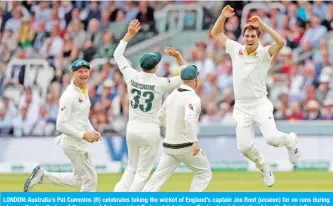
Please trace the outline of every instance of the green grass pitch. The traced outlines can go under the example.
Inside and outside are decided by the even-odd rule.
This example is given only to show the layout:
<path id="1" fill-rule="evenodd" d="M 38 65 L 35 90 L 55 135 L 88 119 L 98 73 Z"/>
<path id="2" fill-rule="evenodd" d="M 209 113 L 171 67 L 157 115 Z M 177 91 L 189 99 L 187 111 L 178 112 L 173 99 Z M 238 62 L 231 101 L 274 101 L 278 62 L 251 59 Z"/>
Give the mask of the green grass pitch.
<path id="1" fill-rule="evenodd" d="M 320 171 L 305 171 L 283 172 L 274 172 L 276 181 L 274 186 L 270 188 L 266 187 L 263 182 L 261 176 L 258 172 L 234 171 L 230 171 L 226 172 L 214 172 L 213 177 L 206 191 L 333 191 L 333 173 Z M 0 192 L 22 191 L 24 182 L 29 174 L 0 174 Z M 163 187 L 161 191 L 188 191 L 191 181 L 193 177 L 193 173 L 175 173 Z M 122 174 L 100 174 L 98 182 L 98 191 L 104 192 L 113 191 L 114 186 L 120 178 Z M 44 192 L 55 191 L 62 192 L 79 191 L 79 188 L 64 187 L 46 184 L 35 186 L 32 191 L 39 192 Z"/>

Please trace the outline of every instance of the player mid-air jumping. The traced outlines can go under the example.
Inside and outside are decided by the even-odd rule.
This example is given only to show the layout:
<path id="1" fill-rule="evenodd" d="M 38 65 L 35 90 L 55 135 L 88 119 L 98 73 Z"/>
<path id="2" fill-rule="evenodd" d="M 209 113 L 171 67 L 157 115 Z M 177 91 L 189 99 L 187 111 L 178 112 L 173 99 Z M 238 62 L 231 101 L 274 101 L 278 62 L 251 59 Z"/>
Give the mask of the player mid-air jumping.
<path id="1" fill-rule="evenodd" d="M 236 121 L 236 132 L 238 149 L 249 159 L 255 163 L 257 168 L 261 171 L 264 182 L 267 186 L 273 186 L 275 179 L 270 166 L 254 146 L 254 128 L 257 123 L 267 143 L 275 147 L 283 146 L 287 148 L 289 152 L 289 159 L 291 163 L 295 163 L 299 159 L 300 153 L 297 142 L 297 137 L 295 133 L 286 134 L 277 130 L 273 114 L 273 106 L 267 97 L 267 90 L 266 86 L 267 74 L 274 56 L 276 56 L 284 45 L 285 41 L 279 34 L 263 22 L 259 17 L 255 16 L 251 17 L 248 24 L 243 28 L 243 38 L 244 46 L 235 41 L 230 40 L 224 33 L 224 26 L 226 19 L 234 15 L 234 9 L 228 5 L 222 9 L 222 11 L 211 32 L 213 36 L 225 49 L 232 59 L 233 73 L 233 80 L 235 100 L 235 107 L 233 116 Z M 262 30 L 268 33 L 272 38 L 274 42 L 270 46 L 263 47 L 258 41 Z"/>

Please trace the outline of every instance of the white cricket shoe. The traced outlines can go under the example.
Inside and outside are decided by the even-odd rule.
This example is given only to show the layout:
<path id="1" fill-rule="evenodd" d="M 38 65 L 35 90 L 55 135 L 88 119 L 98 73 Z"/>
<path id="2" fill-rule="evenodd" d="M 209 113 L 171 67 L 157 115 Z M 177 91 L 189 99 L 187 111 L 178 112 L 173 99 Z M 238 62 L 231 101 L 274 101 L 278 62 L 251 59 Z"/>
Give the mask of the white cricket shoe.
<path id="1" fill-rule="evenodd" d="M 36 166 L 29 177 L 26 181 L 24 185 L 24 192 L 27 192 L 32 189 L 35 185 L 43 183 L 42 182 L 42 180 L 44 175 L 44 171 L 39 165 L 37 166 Z"/>
<path id="2" fill-rule="evenodd" d="M 294 164 L 298 161 L 300 157 L 300 153 L 298 144 L 297 137 L 296 133 L 293 132 L 289 134 L 292 138 L 292 143 L 291 141 L 290 146 L 290 147 L 286 149 L 288 149 L 289 157 L 289 161 L 293 164 Z"/>
<path id="3" fill-rule="evenodd" d="M 268 164 L 266 164 L 263 171 L 261 171 L 262 177 L 266 186 L 268 187 L 272 187 L 273 186 L 275 182 L 275 178 L 273 172 L 271 168 Z"/>

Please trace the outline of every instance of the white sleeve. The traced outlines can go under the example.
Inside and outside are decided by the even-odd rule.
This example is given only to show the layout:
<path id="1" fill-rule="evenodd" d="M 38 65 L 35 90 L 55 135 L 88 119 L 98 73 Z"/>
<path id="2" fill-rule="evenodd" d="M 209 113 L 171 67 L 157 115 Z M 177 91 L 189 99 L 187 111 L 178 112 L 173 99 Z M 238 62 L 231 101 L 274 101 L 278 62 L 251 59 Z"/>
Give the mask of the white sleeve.
<path id="1" fill-rule="evenodd" d="M 269 51 L 270 45 L 263 48 L 263 57 L 264 61 L 266 61 L 271 62 L 274 57 L 274 54 L 272 57 L 269 53 Z"/>
<path id="2" fill-rule="evenodd" d="M 239 43 L 235 41 L 228 39 L 227 38 L 226 45 L 226 53 L 228 53 L 232 58 L 234 54 L 238 47 Z"/>
<path id="3" fill-rule="evenodd" d="M 87 121 L 86 128 L 87 131 L 91 131 L 95 130 L 92 125 L 90 121 L 89 122 L 89 118 Z"/>
<path id="4" fill-rule="evenodd" d="M 130 80 L 132 76 L 135 76 L 138 72 L 138 71 L 132 68 L 129 63 L 127 59 L 125 58 L 124 53 L 125 50 L 127 45 L 127 42 L 123 40 L 121 40 L 114 52 L 114 58 L 121 72 L 124 76 L 126 83 Z"/>
<path id="5" fill-rule="evenodd" d="M 79 131 L 71 127 L 69 123 L 71 115 L 72 115 L 73 107 L 73 99 L 65 96 L 60 97 L 60 101 L 57 119 L 56 128 L 58 131 L 68 136 L 73 137 L 78 139 L 82 139 L 83 137 L 84 131 Z"/>
<path id="6" fill-rule="evenodd" d="M 165 90 L 174 89 L 179 87 L 183 82 L 180 77 L 181 76 L 175 76 L 177 77 L 166 78 L 162 78 L 162 79 L 164 82 L 165 87 L 164 85 Z"/>
<path id="7" fill-rule="evenodd" d="M 167 97 L 167 98 L 160 109 L 158 113 L 158 118 L 160 122 L 160 125 L 164 127 L 165 127 L 166 123 L 166 111 L 168 99 L 170 99 L 170 96 Z"/>
<path id="8" fill-rule="evenodd" d="M 191 138 L 193 142 L 197 142 L 198 128 L 198 121 L 197 114 L 200 112 L 201 108 L 201 103 L 199 98 L 199 100 L 196 98 L 192 98 L 185 102 L 185 117 L 186 130 L 189 138 Z"/>

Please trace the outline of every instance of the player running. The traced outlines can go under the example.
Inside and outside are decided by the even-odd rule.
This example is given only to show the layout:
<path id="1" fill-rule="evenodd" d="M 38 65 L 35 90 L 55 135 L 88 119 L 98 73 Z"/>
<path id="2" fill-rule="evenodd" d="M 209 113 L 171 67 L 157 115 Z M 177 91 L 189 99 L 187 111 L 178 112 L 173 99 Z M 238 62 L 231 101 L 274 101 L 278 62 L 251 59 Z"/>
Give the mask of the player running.
<path id="1" fill-rule="evenodd" d="M 257 123 L 268 145 L 276 147 L 283 146 L 287 148 L 289 152 L 289 161 L 294 164 L 300 158 L 300 153 L 297 142 L 297 137 L 295 133 L 286 134 L 277 130 L 273 114 L 273 106 L 267 97 L 267 91 L 266 84 L 268 69 L 270 68 L 273 57 L 276 56 L 284 45 L 285 41 L 279 34 L 263 22 L 259 17 L 255 16 L 251 17 L 248 24 L 243 28 L 243 36 L 244 46 L 235 41 L 230 40 L 224 33 L 224 26 L 226 19 L 234 15 L 234 9 L 228 5 L 222 9 L 222 11 L 211 32 L 214 38 L 224 47 L 232 59 L 233 71 L 233 80 L 235 99 L 235 107 L 233 115 L 237 124 L 236 128 L 237 144 L 239 150 L 249 159 L 255 163 L 257 168 L 261 171 L 264 182 L 267 186 L 271 186 L 276 182 L 271 168 L 254 146 L 254 128 Z M 268 33 L 274 41 L 271 45 L 264 47 L 259 43 L 259 38 L 262 30 Z"/>
<path id="2" fill-rule="evenodd" d="M 201 100 L 196 94 L 194 89 L 198 86 L 198 78 L 199 72 L 196 66 L 190 65 L 181 70 L 181 79 L 185 82 L 181 86 L 170 94 L 165 101 L 158 115 L 162 126 L 166 126 L 166 136 L 163 145 L 163 154 L 156 170 L 144 188 L 144 192 L 157 192 L 165 183 L 179 165 L 182 162 L 188 166 L 195 174 L 190 190 L 192 192 L 201 192 L 207 187 L 212 177 L 212 174 L 209 162 L 203 152 L 199 147 L 197 137 L 199 133 L 199 117 L 201 109 Z"/>
<path id="3" fill-rule="evenodd" d="M 90 76 L 89 73 L 90 67 L 88 62 L 80 59 L 78 59 L 72 63 L 72 73 L 74 78 L 70 85 L 66 89 L 61 96 L 56 126 L 57 130 L 62 133 L 62 134 L 55 139 L 61 146 L 64 152 L 72 163 L 73 173 L 58 173 L 48 172 L 38 166 L 34 169 L 30 177 L 26 181 L 24 185 L 24 191 L 27 192 L 36 185 L 42 183 L 46 183 L 55 184 L 63 186 L 80 187 L 82 192 L 95 192 L 97 189 L 97 173 L 95 167 L 92 162 L 88 149 L 87 142 L 92 143 L 98 141 L 101 137 L 99 132 L 95 131 L 89 120 L 89 115 L 91 103 L 87 91 L 88 80 Z"/>
<path id="4" fill-rule="evenodd" d="M 132 20 L 128 28 L 128 31 L 117 47 L 114 53 L 114 57 L 127 85 L 128 94 L 130 103 L 129 114 L 129 121 L 127 125 L 126 137 L 128 148 L 128 165 L 121 179 L 116 185 L 114 191 L 118 192 L 137 191 L 142 191 L 143 188 L 154 164 L 160 142 L 160 130 L 159 121 L 157 117 L 158 112 L 161 107 L 163 94 L 169 90 L 178 87 L 183 83 L 179 76 L 170 78 L 162 78 L 155 75 L 161 58 L 161 54 L 157 52 L 144 53 L 140 59 L 140 64 L 143 71 L 140 72 L 132 68 L 127 60 L 124 56 L 124 52 L 127 44 L 130 40 L 140 29 L 140 22 L 137 20 Z M 180 53 L 168 47 L 165 51 L 170 55 L 176 57 L 178 64 L 183 65 L 184 61 Z"/>

